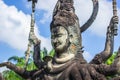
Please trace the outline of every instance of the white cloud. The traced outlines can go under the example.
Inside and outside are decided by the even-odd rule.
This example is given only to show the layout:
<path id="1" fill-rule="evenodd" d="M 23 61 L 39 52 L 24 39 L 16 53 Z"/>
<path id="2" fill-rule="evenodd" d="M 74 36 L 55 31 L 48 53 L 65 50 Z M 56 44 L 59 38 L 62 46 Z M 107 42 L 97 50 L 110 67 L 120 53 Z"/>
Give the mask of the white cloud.
<path id="1" fill-rule="evenodd" d="M 49 21 L 50 17 L 51 18 L 53 10 L 57 1 L 58 0 L 38 0 L 38 2 L 36 6 L 37 9 L 45 11 L 45 12 L 42 19 L 39 21 L 42 23 L 46 23 L 44 22 Z"/>
<path id="2" fill-rule="evenodd" d="M 10 6 L 10 7 L 6 5 L 1 1 L 0 2 L 0 6 L 1 4 L 0 11 L 1 11 L 0 14 L 1 18 L 0 19 L 1 24 L 0 22 L 0 41 L 6 42 L 7 43 L 11 46 L 17 49 L 23 49 L 25 48 L 24 44 L 26 44 L 27 37 L 26 37 L 29 30 L 28 26 L 29 28 L 30 17 L 29 15 L 25 15 L 22 11 L 17 11 L 17 10 L 14 6 Z M 22 45 L 21 43 L 22 41 Z"/>
<path id="3" fill-rule="evenodd" d="M 16 7 L 14 6 L 8 6 L 1 0 L 0 1 L 0 6 L 1 4 L 0 11 L 0 41 L 3 42 L 7 43 L 8 44 L 12 47 L 18 50 L 24 50 L 28 49 L 25 47 L 27 47 L 28 39 L 27 41 L 28 37 L 30 24 L 30 15 L 27 15 L 22 12 L 23 11 L 18 11 Z M 48 39 L 39 35 L 38 32 L 38 30 L 36 26 L 35 32 L 40 39 L 41 37 L 41 40 L 45 46 L 45 47 L 49 48 L 49 44 L 50 44 Z"/>

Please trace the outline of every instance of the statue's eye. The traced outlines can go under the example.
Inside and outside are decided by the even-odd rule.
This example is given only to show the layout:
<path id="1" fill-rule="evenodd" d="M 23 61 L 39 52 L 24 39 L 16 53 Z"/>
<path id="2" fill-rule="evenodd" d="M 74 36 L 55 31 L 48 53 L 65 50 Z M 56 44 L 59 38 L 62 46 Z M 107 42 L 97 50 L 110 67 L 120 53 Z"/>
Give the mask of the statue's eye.
<path id="1" fill-rule="evenodd" d="M 73 35 L 71 33 L 70 37 L 73 38 Z"/>
<path id="2" fill-rule="evenodd" d="M 59 37 L 60 37 L 63 35 L 61 34 L 56 35 Z"/>

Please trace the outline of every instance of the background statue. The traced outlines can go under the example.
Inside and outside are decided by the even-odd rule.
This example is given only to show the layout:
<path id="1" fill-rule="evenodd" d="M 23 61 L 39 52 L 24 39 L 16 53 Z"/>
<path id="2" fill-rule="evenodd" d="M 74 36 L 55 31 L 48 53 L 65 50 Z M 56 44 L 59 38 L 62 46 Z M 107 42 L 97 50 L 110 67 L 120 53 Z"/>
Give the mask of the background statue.
<path id="1" fill-rule="evenodd" d="M 94 7 L 93 12 L 89 20 L 81 27 L 80 28 L 79 21 L 79 20 L 76 14 L 75 15 L 75 10 L 73 4 L 73 0 L 58 0 L 58 1 L 53 12 L 53 16 L 52 21 L 50 25 L 51 35 L 51 41 L 52 45 L 55 50 L 55 55 L 53 58 L 51 57 L 46 61 L 42 61 L 42 59 L 40 57 L 40 45 L 41 41 L 36 37 L 34 33 L 33 34 L 29 36 L 29 39 L 34 46 L 34 50 L 33 59 L 35 64 L 38 69 L 30 71 L 17 67 L 11 63 L 9 62 L 1 63 L 0 66 L 6 66 L 11 69 L 24 78 L 30 80 L 107 80 L 106 76 L 109 76 L 118 74 L 120 70 L 120 55 L 120 49 L 119 49 L 116 57 L 114 62 L 110 65 L 107 65 L 103 63 L 112 55 L 113 51 L 114 35 L 114 31 L 117 29 L 114 29 L 114 24 L 117 23 L 118 23 L 118 19 L 117 15 L 114 15 L 111 19 L 110 23 L 108 26 L 107 32 L 106 35 L 106 41 L 104 50 L 96 55 L 90 62 L 91 63 L 87 63 L 83 56 L 83 52 L 82 47 L 83 49 L 82 42 L 82 38 L 81 34 L 90 26 L 96 17 L 98 10 L 98 2 L 97 0 L 93 0 L 93 3 Z M 117 76 L 111 79 L 112 80 L 119 80 L 120 78 L 119 76 Z"/>

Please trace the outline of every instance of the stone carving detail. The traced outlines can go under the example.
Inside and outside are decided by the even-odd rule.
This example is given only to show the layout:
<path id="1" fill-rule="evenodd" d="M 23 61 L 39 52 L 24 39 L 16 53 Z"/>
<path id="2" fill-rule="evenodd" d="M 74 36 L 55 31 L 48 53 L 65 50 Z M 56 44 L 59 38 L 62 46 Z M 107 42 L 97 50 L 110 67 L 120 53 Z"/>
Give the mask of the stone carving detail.
<path id="1" fill-rule="evenodd" d="M 75 10 L 73 4 L 73 0 L 58 0 L 54 10 L 53 12 L 53 16 L 52 21 L 50 25 L 51 35 L 51 39 L 52 45 L 55 50 L 55 56 L 47 61 L 45 62 L 40 59 L 40 40 L 39 40 L 35 37 L 36 38 L 33 37 L 30 39 L 34 41 L 34 50 L 33 59 L 35 64 L 38 69 L 36 70 L 28 71 L 24 69 L 17 67 L 13 64 L 9 62 L 2 63 L 1 62 L 0 67 L 5 66 L 6 66 L 24 78 L 28 80 L 107 80 L 106 76 L 109 76 L 118 74 L 120 71 L 120 47 L 117 54 L 117 55 L 113 64 L 109 65 L 104 64 L 105 61 L 112 55 L 113 51 L 114 35 L 114 31 L 113 27 L 114 23 L 118 23 L 118 18 L 117 16 L 113 16 L 111 19 L 110 23 L 108 26 L 107 32 L 106 35 L 106 41 L 104 50 L 96 55 L 89 63 L 87 63 L 83 56 L 83 52 L 82 47 L 83 49 L 82 42 L 82 38 L 81 34 L 90 26 L 95 19 L 98 11 L 98 1 L 96 0 L 92 0 L 94 4 L 93 5 L 94 7 L 93 12 L 89 20 L 81 27 L 80 28 L 79 21 L 79 20 L 76 14 L 75 15 Z M 113 80 L 118 80 L 120 79 L 119 75 L 115 77 L 110 79 Z"/>

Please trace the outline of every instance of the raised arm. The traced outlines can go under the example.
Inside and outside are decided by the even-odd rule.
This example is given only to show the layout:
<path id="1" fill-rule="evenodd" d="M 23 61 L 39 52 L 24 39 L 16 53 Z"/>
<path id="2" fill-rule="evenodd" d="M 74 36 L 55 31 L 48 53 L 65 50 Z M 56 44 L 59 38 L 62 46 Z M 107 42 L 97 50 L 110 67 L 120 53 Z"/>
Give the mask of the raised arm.
<path id="1" fill-rule="evenodd" d="M 111 19 L 110 23 L 107 29 L 106 38 L 105 47 L 103 51 L 96 55 L 90 63 L 100 64 L 104 62 L 112 55 L 114 47 L 114 32 L 115 30 L 113 26 L 114 26 L 114 23 L 118 22 L 118 17 L 117 16 L 113 16 Z"/>
<path id="2" fill-rule="evenodd" d="M 80 31 L 83 32 L 89 28 L 96 18 L 98 13 L 99 3 L 98 5 L 98 0 L 92 0 L 93 4 L 93 10 L 92 14 L 88 20 L 84 25 L 80 27 Z"/>

